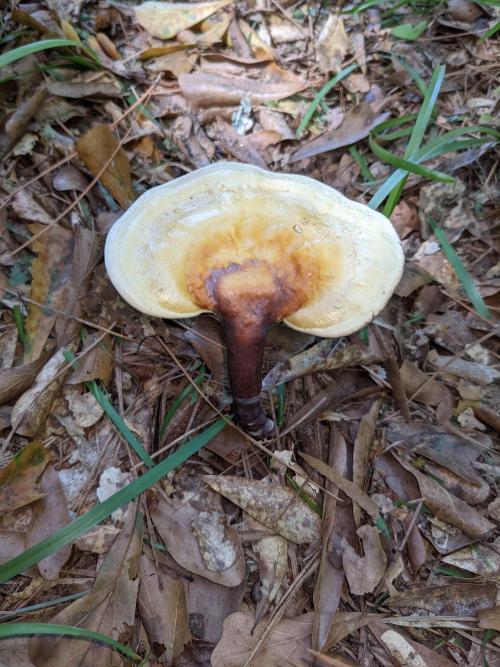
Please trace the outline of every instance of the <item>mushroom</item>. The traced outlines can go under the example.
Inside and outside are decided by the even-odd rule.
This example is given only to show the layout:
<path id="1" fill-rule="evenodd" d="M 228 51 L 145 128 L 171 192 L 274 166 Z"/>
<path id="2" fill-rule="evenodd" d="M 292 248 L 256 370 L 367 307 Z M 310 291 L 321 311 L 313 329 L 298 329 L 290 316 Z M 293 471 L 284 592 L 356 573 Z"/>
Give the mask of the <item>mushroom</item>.
<path id="1" fill-rule="evenodd" d="M 358 331 L 385 306 L 401 276 L 404 257 L 399 239 L 389 220 L 365 205 L 349 200 L 335 190 L 308 177 L 270 172 L 247 164 L 224 162 L 205 167 L 147 191 L 115 223 L 108 234 L 105 250 L 105 262 L 110 279 L 123 298 L 138 310 L 153 316 L 176 319 L 196 316 L 204 312 L 214 312 L 222 322 L 226 341 L 229 382 L 233 398 L 233 411 L 238 422 L 252 437 L 263 438 L 271 432 L 274 423 L 266 416 L 261 403 L 261 371 L 266 335 L 271 326 L 282 321 L 296 330 L 323 337 L 338 337 Z"/>

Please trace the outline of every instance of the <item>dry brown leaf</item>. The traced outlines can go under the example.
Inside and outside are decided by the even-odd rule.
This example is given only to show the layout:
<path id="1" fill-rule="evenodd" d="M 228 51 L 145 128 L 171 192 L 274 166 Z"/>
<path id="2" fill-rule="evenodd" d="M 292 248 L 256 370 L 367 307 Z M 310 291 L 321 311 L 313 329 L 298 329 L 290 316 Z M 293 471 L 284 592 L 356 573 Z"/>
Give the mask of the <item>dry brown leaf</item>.
<path id="1" fill-rule="evenodd" d="M 71 517 L 67 507 L 66 499 L 61 484 L 58 473 L 51 462 L 45 469 L 39 481 L 39 489 L 45 496 L 34 503 L 31 521 L 26 538 L 26 548 L 30 548 L 39 542 L 55 533 L 58 529 L 62 528 L 71 522 Z M 40 573 L 46 580 L 54 579 L 59 576 L 60 571 L 71 555 L 72 545 L 68 544 L 38 562 L 37 566 Z"/>
<path id="2" fill-rule="evenodd" d="M 102 334 L 90 334 L 86 339 L 81 353 L 74 366 L 74 369 L 67 381 L 68 384 L 77 384 L 94 380 L 101 380 L 106 386 L 111 378 L 113 367 L 113 358 L 111 349 L 112 339 L 108 336 L 102 338 Z M 99 343 L 95 343 L 99 338 Z"/>
<path id="3" fill-rule="evenodd" d="M 319 67 L 324 73 L 333 72 L 338 72 L 341 68 L 342 63 L 349 48 L 349 39 L 345 31 L 343 19 L 336 15 L 331 14 L 328 18 L 318 37 L 316 44 L 316 54 Z"/>
<path id="4" fill-rule="evenodd" d="M 277 364 L 265 377 L 263 381 L 263 390 L 270 390 L 283 383 L 310 373 L 321 371 L 339 370 L 362 365 L 368 365 L 381 362 L 382 358 L 380 354 L 356 345 L 349 345 L 343 349 L 335 350 L 336 342 L 328 338 L 322 340 L 298 355 L 293 356 L 283 364 Z"/>
<path id="5" fill-rule="evenodd" d="M 28 638 L 24 637 L 12 639 L 3 639 L 0 643 L 0 664 L 4 667 L 35 667 L 28 654 Z"/>
<path id="6" fill-rule="evenodd" d="M 416 363 L 405 360 L 400 369 L 401 379 L 408 397 L 413 397 L 414 400 L 427 405 L 435 406 L 440 404 L 443 400 L 446 394 L 450 393 L 447 387 L 419 369 Z"/>
<path id="7" fill-rule="evenodd" d="M 267 666 L 286 664 L 300 665 L 309 662 L 309 651 L 312 622 L 312 612 L 292 619 L 283 619 L 274 627 L 258 656 L 258 664 Z M 223 635 L 213 652 L 211 658 L 211 667 L 243 667 L 265 629 L 265 624 L 259 625 L 252 634 L 254 620 L 252 612 L 237 612 L 229 615 L 224 623 Z"/>
<path id="8" fill-rule="evenodd" d="M 184 52 L 178 51 L 176 52 L 159 56 L 152 59 L 147 64 L 146 69 L 153 72 L 170 72 L 176 79 L 182 74 L 191 72 L 196 63 L 197 55 L 190 52 Z"/>
<path id="9" fill-rule="evenodd" d="M 329 650 L 349 635 L 355 632 L 359 629 L 375 621 L 383 619 L 383 615 L 374 613 L 352 612 L 337 612 L 334 616 L 329 630 L 328 637 L 321 651 L 327 651 Z"/>
<path id="10" fill-rule="evenodd" d="M 160 2 L 151 0 L 134 8 L 136 18 L 139 24 L 153 36 L 165 40 L 175 37 L 179 32 L 187 29 L 201 22 L 217 11 L 230 4 L 234 0 L 214 0 L 207 2 L 199 2 L 195 4 L 188 2 Z"/>
<path id="11" fill-rule="evenodd" d="M 187 599 L 187 605 L 190 622 L 190 629 L 194 637 L 214 644 L 218 642 L 222 636 L 224 620 L 232 613 L 240 610 L 245 590 L 245 579 L 238 586 L 228 587 L 217 584 L 203 577 L 193 575 L 190 581 L 184 580 Z"/>
<path id="12" fill-rule="evenodd" d="M 43 426 L 56 397 L 59 393 L 65 376 L 69 370 L 69 366 L 63 354 L 68 350 L 61 348 L 48 360 L 38 374 L 32 386 L 19 397 L 12 410 L 11 417 L 11 424 L 17 433 L 30 437 L 35 436 Z"/>
<path id="13" fill-rule="evenodd" d="M 388 118 L 390 114 L 385 112 L 377 115 L 372 110 L 368 103 L 364 102 L 361 105 L 347 113 L 344 117 L 342 124 L 337 129 L 326 132 L 301 146 L 291 157 L 291 162 L 294 162 L 345 146 L 352 144 L 368 136 L 369 132 Z"/>
<path id="14" fill-rule="evenodd" d="M 69 294 L 71 290 L 71 262 L 73 254 L 73 233 L 58 225 L 53 225 L 40 237 L 35 240 L 32 245 L 33 251 L 37 254 L 32 264 L 32 278 L 30 298 L 41 305 L 29 304 L 25 326 L 28 339 L 24 354 L 24 362 L 29 363 L 39 358 L 58 316 L 51 308 L 66 311 Z M 36 225 L 30 225 L 29 229 L 35 235 L 41 229 Z"/>
<path id="15" fill-rule="evenodd" d="M 31 386 L 33 381 L 41 368 L 47 360 L 47 356 L 43 355 L 39 358 L 31 363 L 11 368 L 4 368 L 0 369 L 0 406 L 15 398 L 25 391 Z"/>
<path id="16" fill-rule="evenodd" d="M 286 540 L 278 535 L 272 535 L 252 542 L 252 548 L 257 555 L 260 579 L 258 600 L 256 606 L 255 623 L 259 622 L 276 596 L 282 584 L 287 573 L 288 561 L 288 545 Z M 250 531 L 266 530 L 263 525 L 248 515 L 244 516 L 244 529 Z"/>
<path id="17" fill-rule="evenodd" d="M 485 544 L 476 544 L 442 558 L 443 562 L 469 572 L 487 577 L 489 576 L 496 575 L 500 572 L 500 552 L 499 550 L 500 544 L 498 540 L 491 545 Z"/>
<path id="18" fill-rule="evenodd" d="M 384 575 L 387 562 L 387 557 L 382 547 L 378 530 L 374 526 L 364 525 L 357 530 L 357 534 L 362 542 L 363 546 L 364 556 L 359 556 L 353 548 L 347 543 L 344 544 L 343 565 L 350 590 L 353 595 L 362 595 L 373 592 Z"/>
<path id="19" fill-rule="evenodd" d="M 50 451 L 44 447 L 40 441 L 35 440 L 21 450 L 6 467 L 0 470 L 0 513 L 8 512 L 31 503 L 44 497 L 45 493 L 39 484 L 39 480 L 47 465 L 52 461 L 53 457 Z"/>
<path id="20" fill-rule="evenodd" d="M 352 501 L 356 503 L 376 522 L 379 518 L 379 510 L 376 504 L 370 497 L 351 481 L 343 477 L 336 472 L 329 466 L 323 462 L 303 452 L 298 452 L 301 457 L 314 469 L 338 486 Z"/>
<path id="21" fill-rule="evenodd" d="M 378 400 L 373 403 L 368 413 L 362 416 L 356 436 L 354 444 L 353 455 L 353 483 L 361 489 L 365 488 L 364 487 L 366 472 L 368 467 L 369 453 L 375 431 L 377 418 L 380 406 L 380 402 Z M 356 525 L 359 526 L 361 521 L 361 508 L 356 503 L 353 507 L 353 513 Z"/>
<path id="22" fill-rule="evenodd" d="M 195 72 L 188 74 L 184 74 L 179 77 L 179 84 L 184 95 L 190 103 L 197 107 L 222 106 L 238 106 L 243 98 L 248 98 L 253 105 L 259 104 L 291 96 L 302 90 L 306 86 L 305 82 L 289 72 L 280 68 L 276 64 L 271 64 L 262 69 L 258 78 L 240 77 L 232 77 L 202 72 Z"/>
<path id="23" fill-rule="evenodd" d="M 343 519 L 348 516 L 353 527 L 353 534 L 355 529 L 351 508 L 346 504 L 337 504 L 338 487 L 327 479 L 325 486 L 329 493 L 324 495 L 322 534 L 322 550 L 319 570 L 313 596 L 314 606 L 314 617 L 312 637 L 312 646 L 325 652 L 330 647 L 327 643 L 332 621 L 340 603 L 340 598 L 345 575 L 339 559 L 331 558 L 330 550 L 334 542 L 340 543 L 344 536 L 350 543 L 354 542 L 353 535 L 344 534 Z M 332 429 L 330 443 L 330 465 L 338 475 L 342 476 L 346 475 L 347 459 L 347 449 L 345 440 L 336 429 Z"/>
<path id="24" fill-rule="evenodd" d="M 474 362 L 452 357 L 447 355 L 439 355 L 436 350 L 431 350 L 427 358 L 430 364 L 436 368 L 443 368 L 443 374 L 450 374 L 483 386 L 491 383 L 500 380 L 500 371 L 493 367 L 485 364 Z"/>
<path id="25" fill-rule="evenodd" d="M 456 664 L 445 657 L 417 642 L 410 637 L 399 630 L 388 628 L 384 622 L 375 621 L 370 625 L 370 629 L 384 646 L 392 658 L 400 665 L 406 665 L 414 667 L 452 667 Z"/>
<path id="26" fill-rule="evenodd" d="M 41 224 L 48 225 L 52 223 L 53 218 L 49 212 L 37 201 L 35 193 L 26 188 L 19 191 L 15 196 L 13 200 L 12 207 L 16 214 L 21 218 L 33 222 L 37 222 Z"/>
<path id="27" fill-rule="evenodd" d="M 478 538 L 486 535 L 495 528 L 495 524 L 489 521 L 475 509 L 443 487 L 436 481 L 420 472 L 402 457 L 397 457 L 399 462 L 410 472 L 415 476 L 419 485 L 421 494 L 426 504 L 437 517 L 457 528 L 471 538 Z"/>
<path id="28" fill-rule="evenodd" d="M 235 128 L 219 118 L 215 124 L 215 128 L 217 135 L 217 142 L 228 155 L 236 157 L 239 161 L 244 163 L 253 164 L 259 167 L 266 169 L 268 166 L 258 151 L 254 148 L 245 135 L 240 135 Z"/>
<path id="29" fill-rule="evenodd" d="M 108 165 L 100 177 L 100 181 L 109 191 L 116 200 L 122 209 L 126 209 L 135 198 L 132 183 L 129 160 L 125 152 L 119 145 L 117 140 L 113 134 L 109 125 L 101 124 L 90 129 L 77 141 L 76 148 L 79 156 L 94 177 L 100 174 L 105 164 L 109 161 Z M 110 160 L 114 153 L 114 157 Z"/>
<path id="30" fill-rule="evenodd" d="M 386 605 L 392 608 L 414 609 L 423 610 L 446 616 L 452 615 L 467 616 L 473 616 L 481 609 L 488 609 L 496 603 L 497 593 L 496 586 L 489 582 L 476 583 L 470 582 L 461 582 L 435 586 L 419 587 L 391 597 L 386 601 Z"/>
<path id="31" fill-rule="evenodd" d="M 479 627 L 485 629 L 491 629 L 495 630 L 500 631 L 500 606 L 496 606 L 488 609 L 483 609 L 479 610 L 477 614 Z"/>
<path id="32" fill-rule="evenodd" d="M 264 480 L 253 480 L 240 477 L 226 476 L 212 476 L 206 475 L 202 478 L 216 491 L 220 493 L 237 505 L 260 523 L 278 533 L 287 539 L 298 544 L 309 543 L 314 543 L 319 540 L 320 526 L 319 516 L 303 501 L 297 493 L 286 487 Z"/>
<path id="33" fill-rule="evenodd" d="M 255 30 L 243 19 L 239 19 L 237 23 L 242 37 L 250 52 L 249 55 L 253 55 L 257 60 L 262 62 L 275 60 L 275 55 L 271 47 L 261 39 Z"/>
<path id="34" fill-rule="evenodd" d="M 142 547 L 143 532 L 142 517 L 137 514 L 137 507 L 130 506 L 125 524 L 101 566 L 91 590 L 86 596 L 69 604 L 51 619 L 51 623 L 76 626 L 103 633 L 127 645 L 131 640 L 135 622 L 135 614 L 139 582 L 138 571 Z M 108 667 L 121 664 L 122 658 L 108 647 L 84 640 L 61 638 L 56 642 L 51 638 L 37 638 L 30 641 L 30 657 L 38 667 L 66 667 L 71 664 L 81 667 Z"/>
<path id="35" fill-rule="evenodd" d="M 376 458 L 374 462 L 375 467 L 384 477 L 388 486 L 397 498 L 409 501 L 420 497 L 419 489 L 415 479 L 408 471 L 404 469 L 396 459 L 390 454 L 385 454 Z M 407 540 L 407 547 L 412 567 L 414 572 L 418 572 L 421 566 L 425 563 L 427 555 L 425 544 L 417 525 L 414 524 Z M 412 523 L 410 515 L 402 520 L 407 531 Z"/>
<path id="36" fill-rule="evenodd" d="M 173 134 L 172 138 L 179 147 L 189 161 L 198 168 L 208 165 L 213 157 L 215 152 L 215 146 L 207 136 L 197 119 L 188 115 L 184 115 L 178 117 L 172 126 Z M 192 75 L 181 75 L 181 79 L 184 76 L 193 76 Z"/>
<path id="37" fill-rule="evenodd" d="M 5 135 L 0 137 L 0 158 L 2 158 L 22 137 L 28 128 L 30 121 L 43 103 L 47 95 L 47 89 L 45 85 L 41 85 L 33 94 L 26 97 L 19 105 L 10 117 L 5 124 Z"/>
<path id="38" fill-rule="evenodd" d="M 209 489 L 204 486 L 198 470 L 196 475 L 188 468 L 184 468 L 177 480 L 177 486 L 174 493 L 168 494 L 161 492 L 154 497 L 151 493 L 148 500 L 151 517 L 157 530 L 165 543 L 171 556 L 183 567 L 193 573 L 225 586 L 238 586 L 244 578 L 244 560 L 240 540 L 235 530 L 225 524 L 225 516 L 221 511 L 219 498 Z"/>
<path id="39" fill-rule="evenodd" d="M 115 97 L 122 97 L 122 91 L 115 81 L 108 80 L 92 81 L 88 82 L 83 80 L 79 81 L 51 81 L 48 85 L 48 91 L 53 95 L 73 99 L 78 99 L 97 96 L 106 98 Z"/>
<path id="40" fill-rule="evenodd" d="M 182 653 L 184 646 L 191 641 L 186 603 L 186 598 L 182 580 L 173 579 L 163 572 L 159 572 L 155 564 L 147 555 L 143 554 L 140 561 L 139 573 L 140 579 L 138 595 L 138 609 L 152 650 L 158 660 L 169 664 Z"/>

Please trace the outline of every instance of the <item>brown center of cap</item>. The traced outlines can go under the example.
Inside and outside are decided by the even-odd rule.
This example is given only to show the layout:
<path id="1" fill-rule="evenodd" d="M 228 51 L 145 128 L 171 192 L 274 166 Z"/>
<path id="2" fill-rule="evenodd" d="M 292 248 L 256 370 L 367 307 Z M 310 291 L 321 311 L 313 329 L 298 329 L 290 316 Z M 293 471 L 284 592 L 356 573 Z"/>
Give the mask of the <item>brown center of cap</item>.
<path id="1" fill-rule="evenodd" d="M 299 233 L 289 228 L 277 228 L 270 236 L 267 229 L 266 238 L 261 238 L 261 231 L 255 226 L 251 236 L 240 236 L 236 226 L 233 233 L 216 234 L 193 246 L 189 254 L 186 269 L 186 280 L 188 289 L 197 305 L 204 309 L 216 311 L 225 319 L 238 318 L 243 325 L 247 325 L 279 322 L 296 311 L 315 295 L 319 282 L 319 267 L 315 250 L 303 241 Z"/>

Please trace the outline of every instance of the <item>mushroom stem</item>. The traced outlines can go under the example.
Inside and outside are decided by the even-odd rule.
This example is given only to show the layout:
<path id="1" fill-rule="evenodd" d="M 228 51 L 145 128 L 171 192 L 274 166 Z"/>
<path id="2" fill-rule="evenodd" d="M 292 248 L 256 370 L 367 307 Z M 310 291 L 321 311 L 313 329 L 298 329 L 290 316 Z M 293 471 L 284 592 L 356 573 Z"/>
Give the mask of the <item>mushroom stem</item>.
<path id="1" fill-rule="evenodd" d="M 243 321 L 237 317 L 225 316 L 223 320 L 227 350 L 227 359 L 229 382 L 233 399 L 233 407 L 236 420 L 244 430 L 254 437 L 263 438 L 269 435 L 274 427 L 274 422 L 265 415 L 260 396 L 262 383 L 261 374 L 266 336 L 270 325 L 265 318 L 257 318 L 251 323 Z"/>

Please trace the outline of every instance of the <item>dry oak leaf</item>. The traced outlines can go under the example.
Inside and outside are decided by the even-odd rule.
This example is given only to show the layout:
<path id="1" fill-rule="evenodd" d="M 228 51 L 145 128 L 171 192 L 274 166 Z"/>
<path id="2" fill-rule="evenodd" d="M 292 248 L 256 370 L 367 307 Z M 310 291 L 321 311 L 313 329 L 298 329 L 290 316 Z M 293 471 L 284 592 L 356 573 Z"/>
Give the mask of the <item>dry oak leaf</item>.
<path id="1" fill-rule="evenodd" d="M 166 40 L 175 37 L 178 33 L 191 27 L 201 22 L 217 11 L 230 4 L 234 0 L 217 0 L 196 3 L 188 2 L 160 2 L 152 0 L 135 7 L 135 14 L 139 24 L 155 37 Z"/>
<path id="2" fill-rule="evenodd" d="M 318 38 L 316 45 L 316 54 L 319 67 L 324 73 L 333 72 L 338 72 L 344 59 L 349 47 L 349 39 L 345 31 L 342 18 L 332 14 L 327 20 Z"/>
<path id="3" fill-rule="evenodd" d="M 321 521 L 319 515 L 306 504 L 295 491 L 281 485 L 263 480 L 254 480 L 232 476 L 218 476 L 206 475 L 202 478 L 216 491 L 223 495 L 264 525 L 289 540 L 298 544 L 313 543 L 319 541 Z"/>
<path id="4" fill-rule="evenodd" d="M 125 210 L 135 198 L 133 188 L 129 160 L 123 148 L 119 148 L 119 143 L 113 134 L 109 125 L 101 124 L 90 129 L 77 141 L 76 148 L 79 156 L 95 178 L 100 174 L 99 180 L 117 201 L 121 208 Z M 107 165 L 101 175 L 102 168 Z"/>
<path id="5" fill-rule="evenodd" d="M 53 458 L 51 453 L 40 441 L 35 440 L 21 450 L 0 473 L 0 513 L 8 512 L 31 503 L 44 497 L 45 493 L 39 486 L 38 481 L 46 467 Z"/>
<path id="6" fill-rule="evenodd" d="M 53 464 L 49 463 L 42 474 L 39 483 L 39 489 L 45 496 L 34 503 L 31 523 L 27 532 L 25 548 L 27 549 L 33 546 L 52 535 L 58 530 L 71 522 L 71 518 L 59 477 L 58 473 Z M 41 576 L 47 580 L 56 579 L 59 575 L 60 571 L 71 555 L 72 545 L 68 544 L 36 563 Z"/>
<path id="7" fill-rule="evenodd" d="M 343 561 L 343 565 L 344 569 L 351 593 L 355 595 L 362 595 L 373 592 L 376 587 L 384 575 L 387 562 L 387 558 L 382 546 L 378 530 L 374 526 L 365 525 L 358 528 L 357 533 L 363 544 L 364 557 L 359 556 L 350 544 L 344 542 Z"/>
<path id="8" fill-rule="evenodd" d="M 283 619 L 273 629 L 258 655 L 258 660 L 254 663 L 264 666 L 276 666 L 309 664 L 310 655 L 309 651 L 311 635 L 313 614 L 309 613 L 290 619 Z M 259 640 L 265 629 L 265 624 L 259 625 L 252 634 L 254 623 L 254 617 L 252 612 L 247 611 L 234 613 L 227 617 L 224 623 L 223 635 L 213 652 L 211 658 L 211 667 L 243 667 Z"/>
<path id="9" fill-rule="evenodd" d="M 144 553 L 141 558 L 139 571 L 140 579 L 138 597 L 138 609 L 151 647 L 154 653 L 161 661 L 169 664 L 183 652 L 183 648 L 191 639 L 184 587 L 181 579 L 174 579 L 157 569 L 155 563 Z"/>

